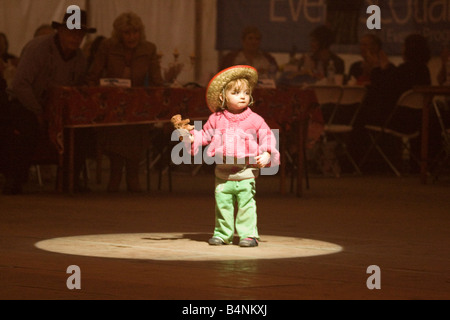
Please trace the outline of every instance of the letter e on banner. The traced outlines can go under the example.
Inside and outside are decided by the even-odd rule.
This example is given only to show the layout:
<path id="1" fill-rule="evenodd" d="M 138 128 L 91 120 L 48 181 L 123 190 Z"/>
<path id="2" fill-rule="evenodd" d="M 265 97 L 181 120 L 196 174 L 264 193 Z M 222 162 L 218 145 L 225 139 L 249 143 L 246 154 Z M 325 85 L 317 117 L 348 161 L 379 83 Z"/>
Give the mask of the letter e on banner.
<path id="1" fill-rule="evenodd" d="M 379 6 L 375 5 L 370 5 L 367 9 L 366 13 L 368 14 L 372 14 L 367 20 L 366 24 L 368 29 L 370 30 L 375 29 L 381 29 L 381 10 Z"/>
<path id="2" fill-rule="evenodd" d="M 81 289 L 81 271 L 79 267 L 80 266 L 72 265 L 67 268 L 67 269 L 66 273 L 71 274 L 73 274 L 67 279 L 66 284 L 68 289 L 70 290 L 77 289 Z"/>
<path id="3" fill-rule="evenodd" d="M 379 266 L 375 265 L 370 265 L 367 269 L 366 273 L 368 274 L 372 273 L 372 275 L 368 277 L 367 281 L 366 282 L 367 288 L 371 290 L 374 289 L 381 289 L 381 272 Z"/>
<path id="4" fill-rule="evenodd" d="M 67 8 L 66 13 L 69 14 L 73 14 L 66 20 L 66 25 L 69 30 L 77 29 L 81 29 L 81 11 L 79 7 L 75 5 L 71 5 Z"/>

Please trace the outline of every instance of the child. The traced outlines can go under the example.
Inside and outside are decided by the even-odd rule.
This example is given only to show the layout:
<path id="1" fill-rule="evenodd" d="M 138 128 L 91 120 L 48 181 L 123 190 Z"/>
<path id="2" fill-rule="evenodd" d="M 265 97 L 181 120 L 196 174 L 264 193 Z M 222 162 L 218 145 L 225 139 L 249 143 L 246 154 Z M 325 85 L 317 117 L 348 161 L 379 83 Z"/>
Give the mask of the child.
<path id="1" fill-rule="evenodd" d="M 210 82 L 207 88 L 206 98 L 208 106 L 213 113 L 205 124 L 202 131 L 191 130 L 192 155 L 197 153 L 201 146 L 209 145 L 207 155 L 214 158 L 216 163 L 215 174 L 215 230 L 212 238 L 208 241 L 210 245 L 232 244 L 236 224 L 236 230 L 240 238 L 239 247 L 253 247 L 258 246 L 257 216 L 255 198 L 255 179 L 259 174 L 259 169 L 271 165 L 278 165 L 280 156 L 276 146 L 276 138 L 262 117 L 253 112 L 249 107 L 253 101 L 251 94 L 258 80 L 258 75 L 255 68 L 243 65 L 239 65 L 225 69 L 217 74 Z M 236 220 L 234 224 L 234 205 L 236 201 L 238 208 Z"/>

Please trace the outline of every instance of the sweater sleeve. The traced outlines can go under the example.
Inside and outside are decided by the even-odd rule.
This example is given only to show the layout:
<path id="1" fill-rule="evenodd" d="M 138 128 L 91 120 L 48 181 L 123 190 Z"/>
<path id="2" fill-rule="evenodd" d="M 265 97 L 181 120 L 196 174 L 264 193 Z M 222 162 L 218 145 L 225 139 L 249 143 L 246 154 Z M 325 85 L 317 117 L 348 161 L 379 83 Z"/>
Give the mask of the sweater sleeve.
<path id="1" fill-rule="evenodd" d="M 269 166 L 276 166 L 280 164 L 280 154 L 277 148 L 277 143 L 279 140 L 279 131 L 275 130 L 276 135 L 261 117 L 261 123 L 258 129 L 258 135 L 259 155 L 267 151 L 271 156 L 271 158 Z"/>
<path id="2" fill-rule="evenodd" d="M 194 140 L 191 146 L 191 154 L 193 155 L 197 154 L 200 148 L 200 146 L 205 146 L 211 143 L 215 128 L 216 116 L 212 114 L 201 130 L 192 130 L 191 132 L 192 136 L 193 134 Z"/>

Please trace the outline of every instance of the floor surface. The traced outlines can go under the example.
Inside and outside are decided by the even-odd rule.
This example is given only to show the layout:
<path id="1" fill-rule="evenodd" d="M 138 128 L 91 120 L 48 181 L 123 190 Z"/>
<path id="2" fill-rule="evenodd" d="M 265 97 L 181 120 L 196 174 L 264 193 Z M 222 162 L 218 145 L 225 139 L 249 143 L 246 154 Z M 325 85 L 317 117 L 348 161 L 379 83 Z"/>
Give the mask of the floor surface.
<path id="1" fill-rule="evenodd" d="M 310 177 L 310 190 L 305 190 L 302 199 L 291 194 L 280 195 L 278 177 L 260 177 L 257 181 L 258 224 L 261 240 L 258 248 L 240 248 L 235 244 L 224 247 L 214 247 L 206 244 L 214 228 L 213 175 L 200 171 L 195 177 L 185 172 L 175 172 L 173 176 L 173 192 L 168 191 L 167 176 L 163 177 L 161 190 L 156 190 L 157 177 L 153 174 L 151 193 L 131 194 L 125 191 L 115 194 L 106 194 L 104 185 L 91 184 L 92 192 L 85 194 L 56 194 L 48 183 L 42 190 L 31 186 L 23 196 L 0 196 L 0 299 L 113 299 L 186 300 L 254 300 L 407 299 L 450 299 L 450 183 L 444 181 L 435 184 L 421 185 L 418 176 L 399 178 L 388 175 L 326 177 Z M 69 266 L 78 266 L 75 272 Z"/>

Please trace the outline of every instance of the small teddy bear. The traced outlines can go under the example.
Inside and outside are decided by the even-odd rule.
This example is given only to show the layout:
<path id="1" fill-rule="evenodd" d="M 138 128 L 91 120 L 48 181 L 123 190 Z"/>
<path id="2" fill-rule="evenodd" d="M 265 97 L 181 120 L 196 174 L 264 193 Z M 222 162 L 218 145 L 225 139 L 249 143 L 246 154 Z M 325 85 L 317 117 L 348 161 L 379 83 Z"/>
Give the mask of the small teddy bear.
<path id="1" fill-rule="evenodd" d="M 190 120 L 191 119 L 182 119 L 181 115 L 177 114 L 178 115 L 174 115 L 171 119 L 171 121 L 175 129 L 179 131 L 180 135 L 180 141 L 183 141 L 183 137 L 189 137 L 191 140 L 192 138 L 189 132 L 191 131 L 195 128 L 194 126 L 189 124 Z"/>
<path id="2" fill-rule="evenodd" d="M 187 119 L 183 120 L 181 116 L 182 115 L 176 114 L 178 115 L 174 115 L 171 119 L 172 124 L 174 125 L 175 129 L 184 129 L 188 131 L 190 131 L 194 129 L 195 128 L 194 126 L 189 124 L 190 120 L 191 119 Z"/>

